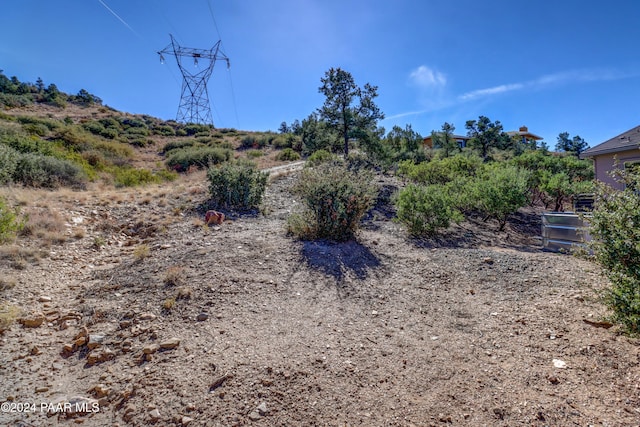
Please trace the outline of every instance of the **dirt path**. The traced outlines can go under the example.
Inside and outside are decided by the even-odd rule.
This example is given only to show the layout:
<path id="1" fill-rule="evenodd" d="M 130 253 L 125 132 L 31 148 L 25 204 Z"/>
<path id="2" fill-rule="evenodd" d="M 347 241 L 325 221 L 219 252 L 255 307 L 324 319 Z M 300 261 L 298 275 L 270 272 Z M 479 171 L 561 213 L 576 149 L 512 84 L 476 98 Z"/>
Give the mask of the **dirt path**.
<path id="1" fill-rule="evenodd" d="M 1 425 L 177 425 L 223 425 L 305 426 L 325 425 L 414 426 L 440 425 L 553 426 L 581 425 L 636 426 L 640 424 L 640 349 L 639 342 L 586 322 L 600 320 L 605 313 L 595 294 L 604 284 L 595 265 L 581 259 L 541 251 L 533 234 L 523 233 L 516 223 L 501 235 L 469 223 L 455 229 L 449 242 L 412 242 L 390 218 L 390 207 L 383 202 L 368 218 L 356 243 L 297 242 L 286 235 L 284 224 L 297 203 L 288 190 L 296 175 L 277 176 L 265 195 L 266 215 L 238 218 L 219 227 L 205 228 L 197 214 L 178 209 L 207 197 L 201 184 L 149 196 L 128 193 L 96 205 L 89 199 L 64 214 L 71 234 L 81 227 L 85 235 L 52 248 L 51 256 L 18 271 L 7 256 L 0 267 L 18 282 L 1 296 L 29 313 L 43 313 L 47 318 L 39 328 L 14 325 L 0 339 L 0 401 L 11 403 L 36 403 L 38 411 L 25 413 L 0 413 Z M 74 402 L 75 395 L 88 407 L 97 403 L 98 411 L 84 414 L 41 412 L 40 403 Z M 385 181 L 386 195 L 390 194 L 394 183 Z"/>

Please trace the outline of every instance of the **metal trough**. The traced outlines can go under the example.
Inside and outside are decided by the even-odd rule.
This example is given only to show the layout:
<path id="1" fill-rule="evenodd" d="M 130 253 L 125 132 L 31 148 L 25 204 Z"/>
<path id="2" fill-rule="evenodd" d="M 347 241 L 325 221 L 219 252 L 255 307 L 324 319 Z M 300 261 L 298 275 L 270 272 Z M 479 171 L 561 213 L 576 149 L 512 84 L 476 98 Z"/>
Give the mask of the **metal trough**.
<path id="1" fill-rule="evenodd" d="M 572 212 L 546 212 L 542 214 L 542 229 L 543 249 L 558 252 L 564 251 L 569 252 L 576 249 L 584 247 L 586 242 L 590 241 L 591 237 L 588 232 L 589 224 L 580 216 Z"/>

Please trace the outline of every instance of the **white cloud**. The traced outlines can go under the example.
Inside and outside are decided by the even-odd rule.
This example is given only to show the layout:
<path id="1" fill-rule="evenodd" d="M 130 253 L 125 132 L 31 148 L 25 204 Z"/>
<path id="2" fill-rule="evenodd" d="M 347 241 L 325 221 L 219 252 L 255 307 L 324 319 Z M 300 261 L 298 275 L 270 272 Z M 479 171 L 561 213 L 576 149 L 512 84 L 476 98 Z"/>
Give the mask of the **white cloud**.
<path id="1" fill-rule="evenodd" d="M 424 65 L 421 65 L 410 73 L 409 77 L 412 83 L 422 88 L 433 88 L 442 87 L 446 85 L 446 78 L 444 74 L 428 67 Z"/>
<path id="2" fill-rule="evenodd" d="M 527 85 L 522 83 L 515 83 L 513 84 L 506 84 L 488 88 L 476 90 L 460 95 L 459 99 L 464 101 L 469 100 L 476 98 L 508 92 L 522 89 Z"/>

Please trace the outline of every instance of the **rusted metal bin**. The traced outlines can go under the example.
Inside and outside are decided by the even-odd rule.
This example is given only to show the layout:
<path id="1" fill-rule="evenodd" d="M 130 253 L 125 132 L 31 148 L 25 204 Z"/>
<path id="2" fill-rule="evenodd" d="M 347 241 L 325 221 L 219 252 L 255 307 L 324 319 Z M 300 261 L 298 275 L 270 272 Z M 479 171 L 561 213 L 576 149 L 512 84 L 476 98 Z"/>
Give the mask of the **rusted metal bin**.
<path id="1" fill-rule="evenodd" d="M 564 251 L 568 252 L 585 246 L 585 243 L 591 240 L 589 232 L 588 216 L 584 215 L 582 217 L 572 212 L 546 212 L 542 214 L 542 229 L 543 249 L 557 252 Z"/>

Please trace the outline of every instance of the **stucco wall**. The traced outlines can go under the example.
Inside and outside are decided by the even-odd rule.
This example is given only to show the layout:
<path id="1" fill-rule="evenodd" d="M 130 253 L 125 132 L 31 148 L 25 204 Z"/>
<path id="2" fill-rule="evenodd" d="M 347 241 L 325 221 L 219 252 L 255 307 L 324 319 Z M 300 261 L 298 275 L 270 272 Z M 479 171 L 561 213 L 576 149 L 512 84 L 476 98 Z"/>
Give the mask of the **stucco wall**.
<path id="1" fill-rule="evenodd" d="M 623 189 L 622 185 L 614 181 L 607 173 L 613 169 L 617 157 L 619 169 L 623 167 L 625 162 L 631 162 L 640 161 L 640 150 L 636 149 L 633 150 L 625 151 L 613 154 L 605 154 L 594 157 L 595 176 L 597 180 L 608 184 L 617 189 Z"/>

